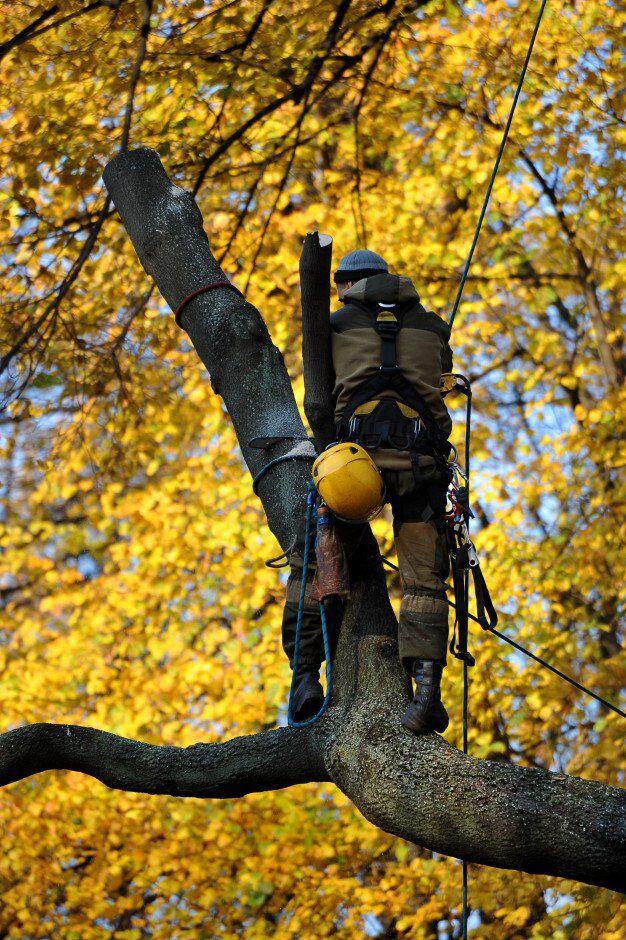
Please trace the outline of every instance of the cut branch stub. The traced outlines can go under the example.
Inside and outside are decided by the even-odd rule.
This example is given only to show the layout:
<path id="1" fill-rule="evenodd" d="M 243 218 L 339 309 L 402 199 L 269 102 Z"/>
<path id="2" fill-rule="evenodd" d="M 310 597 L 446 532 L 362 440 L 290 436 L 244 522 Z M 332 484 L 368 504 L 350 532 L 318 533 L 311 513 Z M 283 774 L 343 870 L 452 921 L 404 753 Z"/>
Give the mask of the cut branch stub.
<path id="1" fill-rule="evenodd" d="M 330 321 L 330 279 L 332 255 L 332 237 L 314 232 L 308 234 L 304 240 L 300 261 L 300 274 L 302 317 L 302 351 L 305 391 L 304 410 L 315 439 L 318 450 L 322 450 L 335 439 L 333 398 L 334 374 L 332 359 Z"/>
<path id="2" fill-rule="evenodd" d="M 274 346 L 258 310 L 226 286 L 198 295 L 186 305 L 180 321 L 210 374 L 213 387 L 222 396 L 233 422 L 246 464 L 254 476 L 271 459 L 289 450 L 295 440 L 306 435 L 280 351 Z M 200 212 L 192 196 L 169 180 L 156 151 L 140 148 L 116 156 L 105 168 L 103 179 L 140 260 L 173 311 L 189 295 L 209 283 L 227 279 L 211 251 Z M 300 460 L 277 464 L 263 479 L 258 487 L 271 529 L 284 549 L 291 543 L 297 528 L 309 475 L 307 462 Z M 264 452 L 248 445 L 254 438 L 277 438 L 277 442 Z"/>

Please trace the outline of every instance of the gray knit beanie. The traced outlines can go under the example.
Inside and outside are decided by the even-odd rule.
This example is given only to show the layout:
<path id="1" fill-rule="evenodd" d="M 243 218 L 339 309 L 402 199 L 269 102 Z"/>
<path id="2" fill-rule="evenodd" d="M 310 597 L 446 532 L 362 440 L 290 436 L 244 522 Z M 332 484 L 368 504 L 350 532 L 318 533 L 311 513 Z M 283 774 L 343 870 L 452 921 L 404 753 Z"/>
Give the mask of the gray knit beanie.
<path id="1" fill-rule="evenodd" d="M 388 264 L 381 256 L 374 252 L 366 249 L 359 249 L 351 252 L 342 257 L 334 276 L 335 283 L 355 282 L 364 278 L 388 272 Z"/>

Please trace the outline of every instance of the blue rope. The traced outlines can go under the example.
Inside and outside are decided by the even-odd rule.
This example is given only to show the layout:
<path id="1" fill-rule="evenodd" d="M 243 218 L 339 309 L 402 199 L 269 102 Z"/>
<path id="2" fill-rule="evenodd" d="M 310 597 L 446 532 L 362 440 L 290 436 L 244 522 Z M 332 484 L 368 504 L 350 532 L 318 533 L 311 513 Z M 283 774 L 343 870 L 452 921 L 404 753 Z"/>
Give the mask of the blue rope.
<path id="1" fill-rule="evenodd" d="M 323 645 L 326 664 L 326 690 L 324 700 L 318 712 L 313 716 L 305 721 L 297 722 L 292 717 L 295 686 L 299 656 L 299 650 L 308 568 L 308 562 L 310 550 L 311 523 L 316 500 L 316 494 L 315 485 L 311 483 L 307 491 L 305 526 L 305 539 L 303 557 L 303 569 L 296 624 L 292 677 L 289 695 L 287 720 L 290 727 L 301 728 L 314 724 L 325 712 L 329 704 L 332 684 L 332 669 L 330 647 L 325 607 L 322 601 L 320 604 L 320 611 Z"/>

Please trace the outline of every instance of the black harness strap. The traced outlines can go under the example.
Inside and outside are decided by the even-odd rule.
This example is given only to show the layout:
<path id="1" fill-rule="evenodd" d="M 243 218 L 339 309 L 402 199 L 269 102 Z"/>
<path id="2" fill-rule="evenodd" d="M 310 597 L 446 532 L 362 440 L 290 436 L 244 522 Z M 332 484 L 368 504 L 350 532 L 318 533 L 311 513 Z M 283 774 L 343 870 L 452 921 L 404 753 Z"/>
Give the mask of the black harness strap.
<path id="1" fill-rule="evenodd" d="M 480 565 L 476 565 L 470 569 L 473 578 L 476 603 L 477 618 L 482 628 L 486 630 L 491 630 L 497 625 L 498 619 L 497 611 L 494 606 Z"/>
<path id="2" fill-rule="evenodd" d="M 398 367 L 397 358 L 396 338 L 399 331 L 399 323 L 395 314 L 389 309 L 383 308 L 376 318 L 375 324 L 375 328 L 381 339 L 381 364 L 380 368 L 383 370 L 394 370 Z"/>
<path id="3" fill-rule="evenodd" d="M 467 547 L 455 544 L 450 547 L 450 552 L 453 586 L 455 601 L 455 628 L 450 644 L 450 652 L 468 666 L 473 666 L 476 662 L 468 650 L 469 593 L 469 576 L 470 568 Z"/>

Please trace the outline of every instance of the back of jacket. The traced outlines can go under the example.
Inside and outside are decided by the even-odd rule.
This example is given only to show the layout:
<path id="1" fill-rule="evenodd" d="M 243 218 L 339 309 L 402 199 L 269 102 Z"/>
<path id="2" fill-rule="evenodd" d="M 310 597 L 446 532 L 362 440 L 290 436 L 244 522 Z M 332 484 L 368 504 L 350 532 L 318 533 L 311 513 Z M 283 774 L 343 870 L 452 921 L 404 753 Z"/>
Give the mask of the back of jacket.
<path id="1" fill-rule="evenodd" d="M 351 395 L 362 382 L 376 373 L 381 363 L 381 340 L 373 324 L 380 309 L 377 304 L 393 305 L 399 324 L 396 347 L 398 365 L 407 379 L 428 403 L 437 422 L 446 438 L 450 435 L 452 423 L 441 394 L 441 376 L 452 369 L 452 355 L 449 344 L 450 331 L 446 322 L 422 306 L 418 294 L 409 278 L 385 273 L 361 280 L 348 289 L 343 298 L 344 306 L 331 315 L 332 352 L 335 375 L 334 399 L 336 420 L 340 418 Z M 409 455 L 388 451 L 373 454 L 379 466 L 396 467 L 410 465 Z"/>

